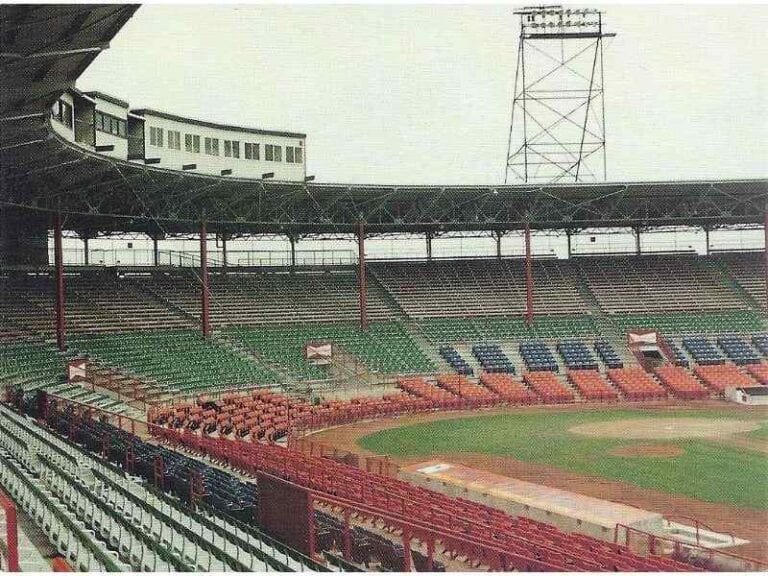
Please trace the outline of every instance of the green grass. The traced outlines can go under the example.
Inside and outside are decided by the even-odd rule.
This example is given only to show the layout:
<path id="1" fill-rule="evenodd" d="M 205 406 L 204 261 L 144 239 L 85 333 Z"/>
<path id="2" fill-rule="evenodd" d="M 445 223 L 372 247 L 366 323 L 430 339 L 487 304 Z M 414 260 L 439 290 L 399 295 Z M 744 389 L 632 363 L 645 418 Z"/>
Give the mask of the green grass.
<path id="1" fill-rule="evenodd" d="M 684 451 L 681 455 L 669 458 L 649 457 L 623 457 L 609 454 L 613 449 L 641 442 L 647 445 L 653 441 L 591 438 L 567 432 L 573 426 L 592 422 L 613 421 L 628 418 L 678 417 L 750 419 L 730 411 L 668 412 L 650 413 L 646 410 L 620 410 L 565 412 L 538 411 L 445 420 L 381 431 L 362 438 L 359 443 L 363 448 L 377 453 L 398 456 L 428 456 L 461 452 L 491 454 L 556 466 L 570 471 L 599 476 L 669 493 L 685 495 L 704 501 L 718 502 L 756 509 L 768 509 L 768 458 L 758 452 L 729 446 L 700 439 L 668 440 L 659 443 L 667 444 L 674 443 Z"/>

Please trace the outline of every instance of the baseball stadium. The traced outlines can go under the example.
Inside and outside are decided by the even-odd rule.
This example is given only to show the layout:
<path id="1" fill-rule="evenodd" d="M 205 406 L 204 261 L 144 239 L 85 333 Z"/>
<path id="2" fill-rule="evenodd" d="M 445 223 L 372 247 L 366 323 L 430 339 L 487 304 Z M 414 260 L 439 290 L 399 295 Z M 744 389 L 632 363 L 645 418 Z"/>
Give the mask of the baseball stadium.
<path id="1" fill-rule="evenodd" d="M 152 572 L 766 571 L 768 563 L 768 179 L 621 181 L 606 180 L 603 43 L 615 37 L 598 9 L 552 6 L 507 9 L 520 32 L 504 183 L 492 186 L 322 182 L 306 170 L 311 134 L 187 117 L 174 110 L 135 107 L 106 85 L 93 92 L 75 85 L 143 6 L 118 4 L 22 5 L 0 4 L 2 87 L 0 93 L 0 566 L 3 571 Z M 535 59 L 556 43 L 558 55 L 541 76 Z M 555 85 L 561 72 L 583 81 Z M 658 241 L 678 233 L 685 241 Z"/>

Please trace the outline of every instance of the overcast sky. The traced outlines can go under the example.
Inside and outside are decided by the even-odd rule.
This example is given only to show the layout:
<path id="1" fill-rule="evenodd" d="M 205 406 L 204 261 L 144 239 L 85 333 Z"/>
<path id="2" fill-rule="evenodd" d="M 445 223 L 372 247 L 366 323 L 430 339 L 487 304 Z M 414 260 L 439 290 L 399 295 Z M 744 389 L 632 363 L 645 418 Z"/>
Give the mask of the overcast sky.
<path id="1" fill-rule="evenodd" d="M 132 107 L 149 107 L 191 117 L 247 126 L 307 132 L 307 170 L 321 181 L 360 183 L 493 184 L 503 182 L 519 26 L 512 12 L 516 4 L 483 6 L 183 5 L 143 5 L 80 79 L 79 88 L 97 89 L 129 101 Z M 606 5 L 604 23 L 619 35 L 605 44 L 608 180 L 642 180 L 768 177 L 768 77 L 767 6 L 720 6 Z"/>

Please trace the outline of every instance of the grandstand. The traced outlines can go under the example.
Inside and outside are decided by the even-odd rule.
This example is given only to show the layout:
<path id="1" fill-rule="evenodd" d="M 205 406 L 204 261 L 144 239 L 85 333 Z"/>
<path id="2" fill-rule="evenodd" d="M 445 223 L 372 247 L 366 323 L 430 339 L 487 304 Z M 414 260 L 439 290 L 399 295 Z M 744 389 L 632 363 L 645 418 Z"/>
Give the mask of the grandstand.
<path id="1" fill-rule="evenodd" d="M 761 561 L 701 546 L 697 523 L 695 544 L 654 533 L 643 549 L 619 541 L 620 527 L 599 537 L 409 483 L 377 458 L 335 449 L 314 454 L 309 432 L 379 419 L 444 417 L 455 411 L 522 411 L 551 404 L 576 413 L 600 407 L 724 407 L 728 389 L 768 385 L 765 251 L 644 254 L 639 251 L 641 230 L 670 227 L 768 227 L 765 180 L 478 186 L 401 186 L 329 184 L 304 180 L 304 135 L 231 127 L 145 110 L 140 114 L 106 93 L 82 93 L 72 86 L 80 73 L 130 18 L 137 6 L 1 6 L 3 51 L 25 66 L 7 66 L 7 89 L 0 94 L 0 345 L 0 490 L 44 535 L 55 561 L 78 571 L 358 571 L 362 570 L 683 571 L 706 568 L 765 569 Z M 181 145 L 162 159 L 136 152 L 138 134 L 152 134 L 156 154 L 163 153 L 152 117 L 181 125 L 180 130 L 215 129 L 266 138 L 296 164 L 263 179 L 223 167 L 234 151 L 202 169 L 181 166 Z M 427 258 L 373 259 L 366 251 L 366 239 L 420 235 L 429 240 L 441 234 L 495 234 L 497 256 Z M 88 240 L 125 235 L 153 241 L 153 264 L 89 264 Z M 291 243 L 290 263 L 263 265 L 227 260 L 226 240 L 281 236 Z M 588 230 L 629 228 L 639 236 L 634 254 L 571 254 L 570 238 Z M 344 237 L 358 244 L 352 262 L 296 264 L 295 242 Z M 568 236 L 568 257 L 532 256 L 536 232 Z M 200 239 L 200 248 L 163 263 L 156 243 L 176 237 Z M 626 345 L 629 331 L 655 331 L 661 338 L 647 359 Z M 503 234 L 523 235 L 526 255 L 501 254 Z M 64 237 L 84 242 L 84 261 L 64 260 Z M 209 257 L 206 244 L 213 235 L 223 244 L 221 257 Z M 112 114 L 116 131 L 107 134 L 103 122 Z"/>

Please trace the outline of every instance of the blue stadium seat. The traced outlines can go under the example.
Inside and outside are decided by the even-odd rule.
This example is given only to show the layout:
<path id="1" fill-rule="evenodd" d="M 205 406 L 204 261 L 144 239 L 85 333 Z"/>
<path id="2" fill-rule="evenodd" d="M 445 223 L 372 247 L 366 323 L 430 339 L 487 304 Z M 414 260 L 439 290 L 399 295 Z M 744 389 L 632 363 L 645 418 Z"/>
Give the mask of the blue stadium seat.
<path id="1" fill-rule="evenodd" d="M 755 364 L 760 362 L 760 358 L 753 348 L 741 337 L 732 335 L 718 337 L 717 342 L 721 349 L 726 353 L 727 357 L 737 365 Z"/>
<path id="2" fill-rule="evenodd" d="M 578 370 L 594 370 L 598 369 L 598 363 L 586 345 L 580 341 L 565 341 L 557 344 L 557 349 L 564 361 L 567 368 Z"/>
<path id="3" fill-rule="evenodd" d="M 477 359 L 485 372 L 494 373 L 509 373 L 514 374 L 515 370 L 514 366 L 507 356 L 500 348 L 498 344 L 483 343 L 474 345 L 472 349 L 473 354 Z"/>
<path id="4" fill-rule="evenodd" d="M 768 335 L 757 335 L 752 337 L 752 341 L 753 345 L 760 351 L 762 355 L 768 357 Z"/>
<path id="5" fill-rule="evenodd" d="M 453 346 L 449 345 L 444 345 L 439 348 L 439 353 L 458 374 L 465 375 L 472 375 L 474 372 L 472 368 Z"/>
<path id="6" fill-rule="evenodd" d="M 623 362 L 616 351 L 608 341 L 603 339 L 601 339 L 594 342 L 594 349 L 609 369 L 623 368 Z"/>
<path id="7" fill-rule="evenodd" d="M 528 342 L 519 344 L 519 351 L 529 371 L 550 371 L 555 372 L 559 371 L 559 367 L 554 357 L 544 342 Z"/>
<path id="8" fill-rule="evenodd" d="M 675 343 L 671 340 L 665 340 L 668 346 L 673 355 L 672 363 L 677 366 L 689 367 L 689 361 L 685 355 Z"/>
<path id="9" fill-rule="evenodd" d="M 714 345 L 706 338 L 701 336 L 687 336 L 682 339 L 683 346 L 691 355 L 696 363 L 702 365 L 708 365 L 725 364 L 725 359 L 718 351 Z"/>

